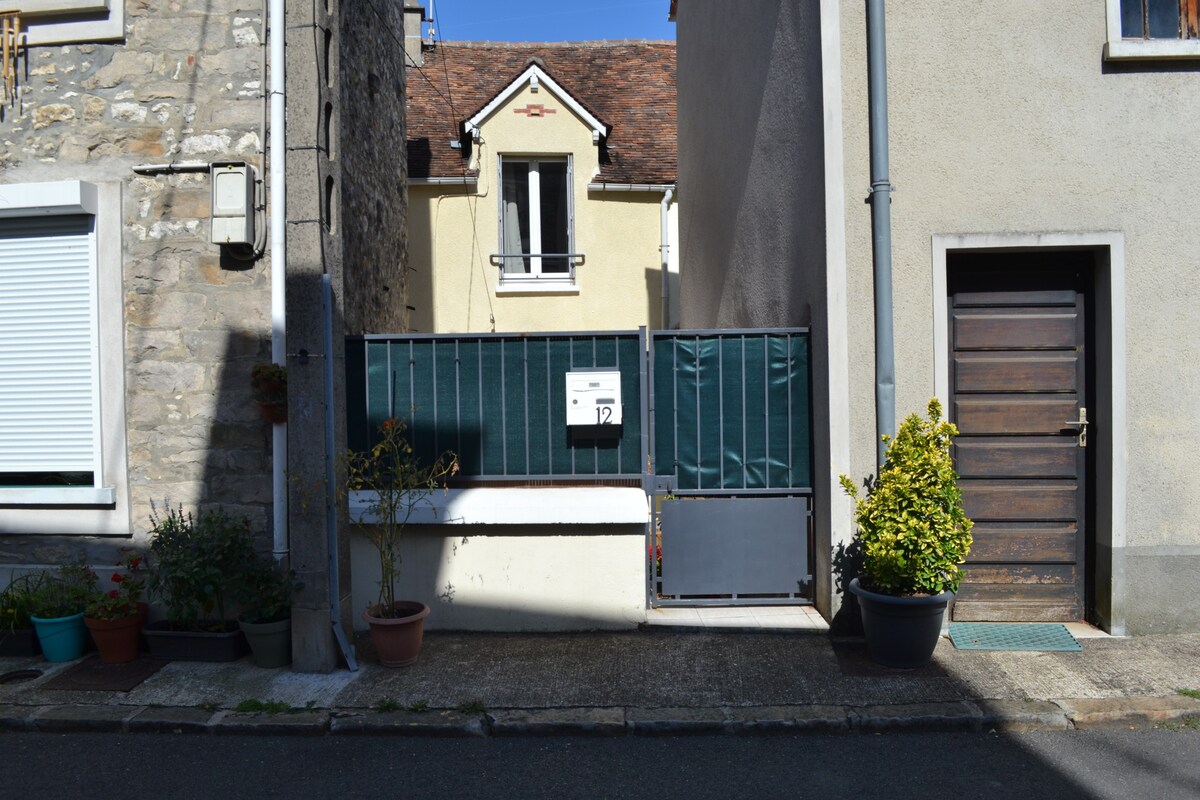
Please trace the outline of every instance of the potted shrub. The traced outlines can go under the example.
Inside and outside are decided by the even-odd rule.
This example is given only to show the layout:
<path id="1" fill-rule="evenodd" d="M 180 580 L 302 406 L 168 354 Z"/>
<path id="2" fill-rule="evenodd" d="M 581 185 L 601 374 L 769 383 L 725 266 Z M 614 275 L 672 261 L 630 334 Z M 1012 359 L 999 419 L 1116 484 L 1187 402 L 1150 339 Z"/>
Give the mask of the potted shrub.
<path id="1" fill-rule="evenodd" d="M 249 645 L 256 665 L 267 668 L 281 667 L 291 663 L 291 609 L 293 593 L 300 588 L 293 571 L 285 568 L 269 557 L 259 555 L 247 563 L 240 577 L 237 594 L 242 610 L 238 619 L 239 625 Z"/>
<path id="2" fill-rule="evenodd" d="M 9 584 L 0 594 L 0 656 L 35 656 L 41 652 L 30 616 L 32 607 L 39 583 L 44 579 L 42 572 L 31 572 L 12 578 Z"/>
<path id="3" fill-rule="evenodd" d="M 87 641 L 86 627 L 83 620 L 85 609 L 95 590 L 97 576 L 82 559 L 72 564 L 66 564 L 43 576 L 31 598 L 30 617 L 36 631 L 43 654 L 49 662 L 62 662 L 77 659 L 83 654 Z"/>
<path id="4" fill-rule="evenodd" d="M 166 619 L 146 626 L 144 632 L 151 655 L 157 658 L 206 661 L 232 661 L 244 654 L 244 640 L 236 621 L 227 618 L 227 604 L 246 563 L 255 557 L 248 519 L 229 516 L 219 509 L 207 510 L 195 517 L 189 512 L 168 506 L 164 517 L 152 506 L 150 591 L 165 605 Z"/>
<path id="5" fill-rule="evenodd" d="M 272 363 L 262 363 L 254 366 L 251 373 L 251 383 L 252 397 L 258 405 L 260 413 L 264 419 L 273 424 L 281 424 L 287 420 L 287 367 Z"/>
<path id="6" fill-rule="evenodd" d="M 142 570 L 145 565 L 144 557 L 131 551 L 125 554 L 116 566 L 125 570 L 113 573 L 110 578 L 114 588 L 104 593 L 97 593 L 89 603 L 85 612 L 84 621 L 97 647 L 101 661 L 108 663 L 123 663 L 134 660 L 139 654 L 142 629 L 145 623 L 147 611 L 146 604 L 142 602 L 145 580 Z"/>
<path id="7" fill-rule="evenodd" d="M 381 663 L 386 666 L 407 666 L 417 661 L 423 637 L 423 622 L 430 612 L 428 605 L 417 600 L 397 600 L 397 587 L 401 562 L 400 544 L 402 535 L 416 508 L 427 500 L 435 489 L 458 470 L 456 455 L 447 451 L 430 464 L 421 465 L 405 435 L 406 421 L 388 418 L 381 424 L 378 441 L 369 451 L 348 453 L 346 458 L 347 490 L 368 493 L 369 502 L 353 522 L 364 526 L 365 535 L 377 551 L 381 576 L 378 601 L 363 612 Z"/>
<path id="8" fill-rule="evenodd" d="M 858 598 L 868 649 L 873 659 L 886 666 L 912 668 L 928 664 L 940 634 L 945 610 L 963 578 L 962 567 L 970 547 L 972 522 L 964 515 L 961 494 L 949 451 L 957 428 L 941 418 L 942 407 L 935 397 L 929 404 L 927 419 L 915 413 L 906 418 L 894 438 L 887 441 L 885 463 L 864 497 L 859 497 L 857 487 L 844 475 L 840 476 L 841 485 L 854 500 L 863 561 L 862 574 L 850 582 L 849 588 Z"/>

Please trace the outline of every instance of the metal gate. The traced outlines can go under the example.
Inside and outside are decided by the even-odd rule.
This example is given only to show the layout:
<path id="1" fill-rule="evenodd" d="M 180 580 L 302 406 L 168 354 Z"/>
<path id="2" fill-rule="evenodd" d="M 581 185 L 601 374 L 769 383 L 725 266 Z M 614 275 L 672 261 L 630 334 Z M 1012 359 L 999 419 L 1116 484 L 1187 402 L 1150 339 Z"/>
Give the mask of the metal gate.
<path id="1" fill-rule="evenodd" d="M 805 328 L 707 331 L 629 332 L 516 334 L 371 335 L 347 338 L 348 439 L 352 449 L 365 450 L 373 444 L 380 424 L 389 417 L 407 417 L 414 451 L 425 460 L 449 448 L 459 454 L 462 480 L 531 485 L 549 483 L 643 485 L 650 502 L 648 591 L 651 605 L 804 603 L 811 598 L 811 440 L 809 334 Z M 597 369 L 619 373 L 623 423 L 600 431 L 569 429 L 564 374 Z"/>
<path id="2" fill-rule="evenodd" d="M 649 423 L 651 462 L 647 483 L 651 504 L 649 594 L 651 605 L 760 604 L 811 602 L 812 458 L 809 330 L 805 329 L 757 329 L 747 330 L 656 332 L 650 338 Z"/>

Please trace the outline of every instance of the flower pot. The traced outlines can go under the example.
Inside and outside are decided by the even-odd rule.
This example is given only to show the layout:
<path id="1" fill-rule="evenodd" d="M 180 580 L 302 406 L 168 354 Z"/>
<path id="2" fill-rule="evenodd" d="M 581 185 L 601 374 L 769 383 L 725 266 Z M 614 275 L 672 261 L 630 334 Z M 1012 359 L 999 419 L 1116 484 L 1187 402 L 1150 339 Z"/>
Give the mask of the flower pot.
<path id="1" fill-rule="evenodd" d="M 903 597 L 881 594 L 864 589 L 856 578 L 849 583 L 849 590 L 857 596 L 868 650 L 872 659 L 883 666 L 910 669 L 922 667 L 930 662 L 940 634 L 945 611 L 954 594 L 948 591 L 937 595 Z"/>
<path id="2" fill-rule="evenodd" d="M 99 652 L 100 660 L 105 663 L 125 663 L 136 659 L 140 650 L 142 618 L 138 613 L 121 619 L 109 620 L 85 617 L 85 625 L 90 632 Z"/>
<path id="3" fill-rule="evenodd" d="M 291 663 L 291 618 L 286 618 L 279 621 L 263 623 L 254 623 L 239 619 L 239 624 L 249 645 L 255 664 L 260 667 L 267 668 L 284 667 Z"/>
<path id="4" fill-rule="evenodd" d="M 48 662 L 62 662 L 74 660 L 82 656 L 86 645 L 87 637 L 83 611 L 66 617 L 50 618 L 31 617 L 44 655 Z"/>
<path id="5" fill-rule="evenodd" d="M 397 601 L 393 606 L 396 616 L 391 618 L 374 616 L 370 612 L 379 610 L 379 606 L 375 606 L 364 612 L 363 617 L 370 627 L 371 636 L 382 665 L 392 667 L 408 666 L 416 662 L 421 648 L 423 637 L 423 622 L 430 612 L 429 605 L 416 601 Z"/>
<path id="6" fill-rule="evenodd" d="M 143 629 L 150 655 L 157 659 L 214 662 L 227 662 L 236 660 L 245 654 L 245 640 L 236 622 L 229 621 L 198 626 L 196 630 L 175 630 L 169 621 L 159 621 L 146 625 Z M 211 631 L 204 628 L 219 628 Z"/>
<path id="7" fill-rule="evenodd" d="M 287 422 L 287 405 L 284 403 L 263 403 L 259 402 L 258 407 L 262 418 L 272 424 L 281 424 Z"/>

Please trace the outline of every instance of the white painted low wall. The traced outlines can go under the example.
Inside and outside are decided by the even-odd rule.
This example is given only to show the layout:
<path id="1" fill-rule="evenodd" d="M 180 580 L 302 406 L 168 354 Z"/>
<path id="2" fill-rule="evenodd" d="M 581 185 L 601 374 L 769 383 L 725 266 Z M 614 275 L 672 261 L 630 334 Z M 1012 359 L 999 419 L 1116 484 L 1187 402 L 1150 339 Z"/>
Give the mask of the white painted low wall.
<path id="1" fill-rule="evenodd" d="M 433 609 L 425 624 L 428 629 L 511 631 L 552 631 L 633 628 L 646 620 L 646 544 L 644 526 L 627 524 L 602 526 L 495 526 L 473 525 L 415 526 L 406 531 L 402 544 L 401 597 L 427 602 Z M 365 628 L 360 611 L 377 600 L 379 571 L 377 552 L 357 527 L 351 541 L 355 627 Z"/>
<path id="2" fill-rule="evenodd" d="M 647 499 L 642 489 L 626 487 L 472 488 L 435 492 L 423 506 L 414 511 L 413 522 L 402 539 L 401 597 L 427 602 L 432 609 L 426 628 L 507 631 L 548 631 L 631 628 L 646 620 L 646 545 Z M 377 601 L 379 569 L 376 551 L 356 524 L 351 542 L 352 594 L 357 626 L 365 629 L 360 610 Z M 354 492 L 350 498 L 350 519 L 368 521 L 369 495 Z"/>

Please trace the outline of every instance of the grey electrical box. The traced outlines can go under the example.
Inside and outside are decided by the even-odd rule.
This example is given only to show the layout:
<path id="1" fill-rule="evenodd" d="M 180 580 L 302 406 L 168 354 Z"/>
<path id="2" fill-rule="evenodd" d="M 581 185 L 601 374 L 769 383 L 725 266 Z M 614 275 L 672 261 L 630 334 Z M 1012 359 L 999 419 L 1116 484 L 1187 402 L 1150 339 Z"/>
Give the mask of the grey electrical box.
<path id="1" fill-rule="evenodd" d="M 212 193 L 210 242 L 223 245 L 254 244 L 254 218 L 255 180 L 254 167 L 244 162 L 225 162 L 210 164 L 210 173 Z"/>

